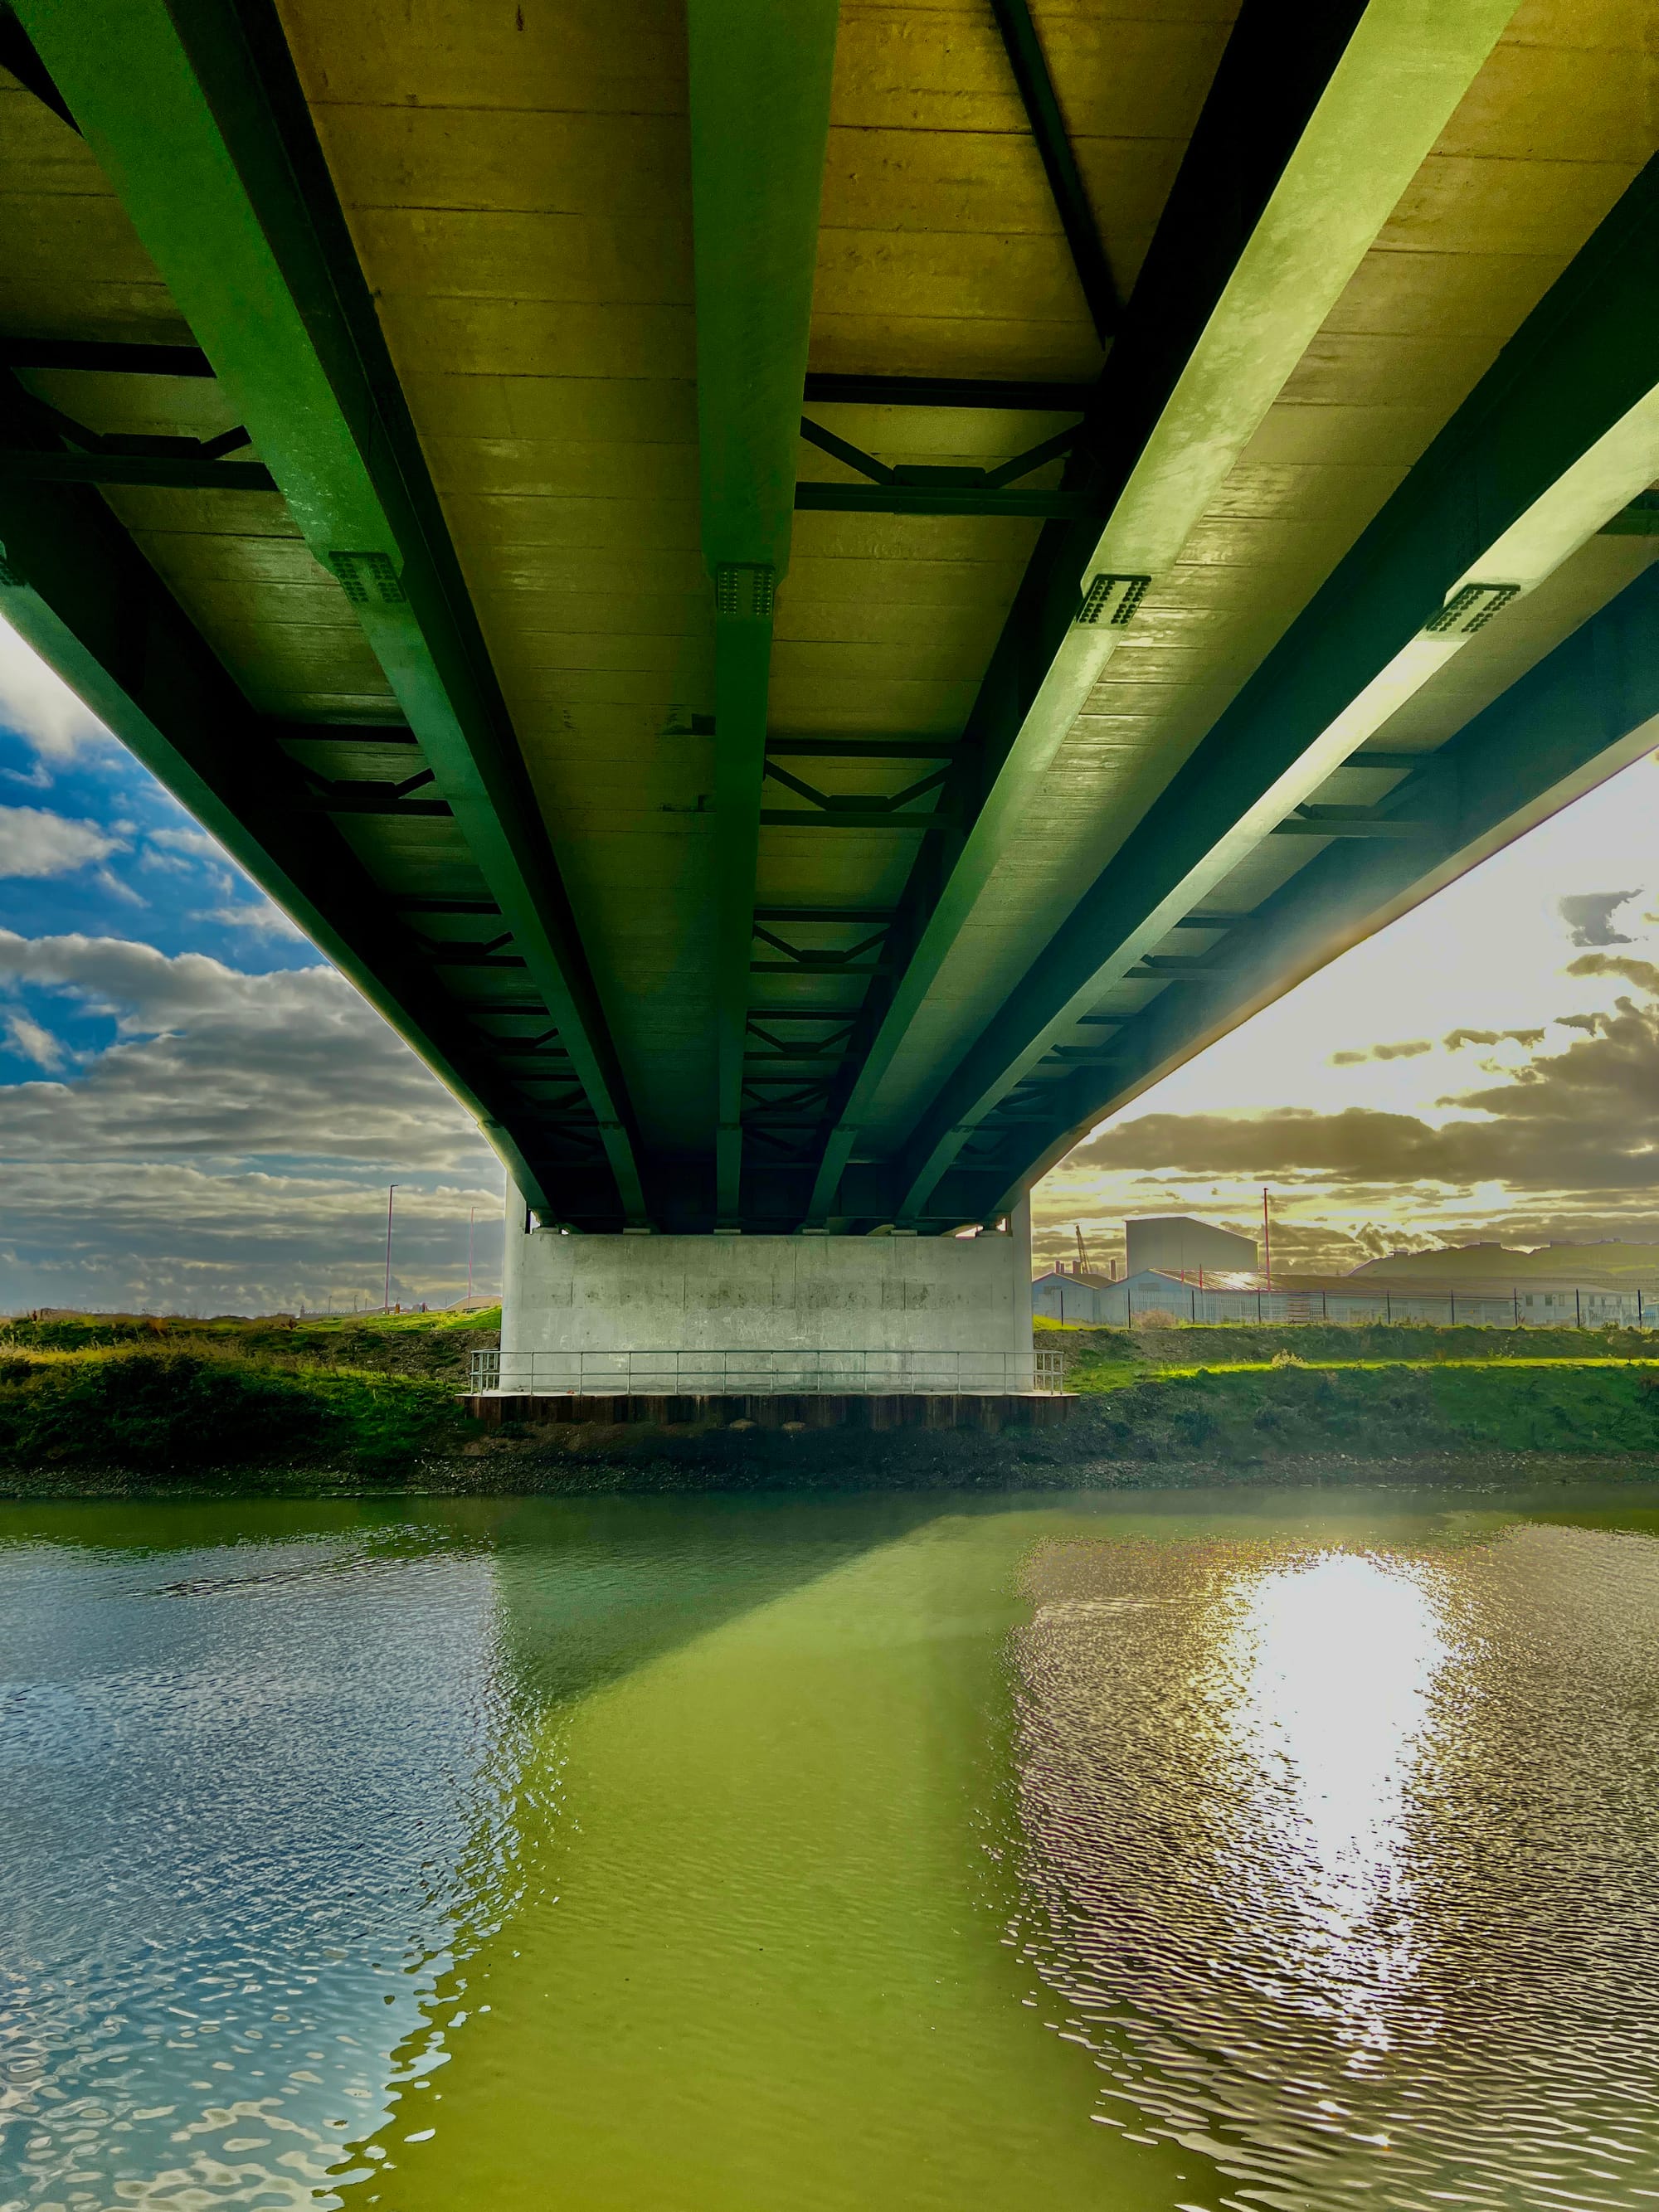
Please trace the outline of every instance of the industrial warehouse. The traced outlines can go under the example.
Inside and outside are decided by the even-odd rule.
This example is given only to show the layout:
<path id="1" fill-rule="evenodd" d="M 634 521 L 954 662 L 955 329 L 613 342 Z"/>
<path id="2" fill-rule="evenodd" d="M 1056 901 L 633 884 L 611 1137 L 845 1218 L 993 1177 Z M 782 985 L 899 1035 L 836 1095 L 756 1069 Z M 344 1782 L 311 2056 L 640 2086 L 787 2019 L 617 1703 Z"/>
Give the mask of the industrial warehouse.
<path id="1" fill-rule="evenodd" d="M 1615 1282 L 1594 1269 L 1547 1275 L 1501 1267 L 1504 1256 L 1532 1261 L 1535 1254 L 1504 1255 L 1500 1246 L 1474 1248 L 1493 1256 L 1491 1273 L 1395 1273 L 1402 1259 L 1335 1276 L 1290 1271 L 1257 1273 L 1254 1241 L 1185 1216 L 1127 1221 L 1125 1227 L 1126 1266 L 1090 1267 L 1079 1231 L 1079 1261 L 1057 1262 L 1032 1283 L 1033 1318 L 1067 1326 L 1127 1328 L 1182 1323 L 1416 1323 L 1500 1328 L 1653 1328 L 1659 1326 L 1659 1273 L 1652 1289 Z"/>

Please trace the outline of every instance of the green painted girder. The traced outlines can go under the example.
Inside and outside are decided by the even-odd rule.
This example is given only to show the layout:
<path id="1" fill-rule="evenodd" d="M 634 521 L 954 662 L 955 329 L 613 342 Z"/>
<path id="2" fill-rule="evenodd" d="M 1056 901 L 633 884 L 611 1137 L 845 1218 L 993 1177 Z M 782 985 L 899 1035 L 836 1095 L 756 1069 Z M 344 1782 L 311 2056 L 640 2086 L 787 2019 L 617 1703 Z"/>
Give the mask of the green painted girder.
<path id="1" fill-rule="evenodd" d="M 1471 575 L 1525 589 L 1542 580 L 1659 471 L 1659 158 L 1632 185 L 1376 519 L 1077 905 L 920 1117 L 893 1183 L 899 1215 L 921 1210 L 966 1139 L 1070 1026 L 1222 882 L 1233 867 L 1455 653 L 1462 639 L 1442 627 L 1443 608 L 1468 592 Z"/>
<path id="2" fill-rule="evenodd" d="M 630 1105 L 539 808 L 466 596 L 275 15 L 257 0 L 20 0 L 24 25 L 318 561 L 339 579 L 564 1040 L 600 1133 L 623 1220 L 640 1225 L 647 1218 Z"/>
<path id="3" fill-rule="evenodd" d="M 1351 0 L 1245 0 L 1093 402 L 1067 487 L 1110 507 L 1109 521 L 1045 532 L 983 684 L 968 731 L 983 766 L 964 763 L 964 836 L 941 883 L 925 863 L 908 895 L 911 948 L 905 971 L 872 1029 L 859 1077 L 842 1097 L 807 1214 L 814 1223 L 846 1211 L 836 1197 L 842 1172 L 860 1146 L 885 1079 L 1122 630 L 1075 620 L 1088 579 L 1096 574 L 1155 578 L 1165 572 L 1377 235 L 1514 11 L 1514 0 L 1372 0 L 1361 9 Z"/>
<path id="4" fill-rule="evenodd" d="M 1232 945 L 1225 983 L 1161 997 L 1117 1031 L 1111 1082 L 1079 1073 L 1068 1079 L 1020 1147 L 1019 1169 L 994 1194 L 949 1173 L 932 1200 L 933 1212 L 1001 1207 L 1064 1157 L 1089 1128 L 1323 966 L 1334 955 L 1385 927 L 1527 830 L 1651 750 L 1659 704 L 1659 567 L 1638 578 L 1435 752 L 1422 758 L 1410 799 L 1437 823 L 1433 849 L 1383 846 L 1322 854 L 1255 911 Z"/>
<path id="5" fill-rule="evenodd" d="M 723 1229 L 738 1226 L 742 1211 L 744 1044 L 763 775 L 775 591 L 787 571 L 837 19 L 837 0 L 689 0 L 688 15 L 702 553 L 714 586 L 717 1129 L 715 1134 L 716 1220 Z"/>
<path id="6" fill-rule="evenodd" d="M 62 340 L 0 337 L 0 365 L 13 368 L 76 370 L 105 374 L 156 375 L 194 379 L 212 379 L 214 373 L 211 364 L 198 347 L 117 341 Z"/>
<path id="7" fill-rule="evenodd" d="M 270 491 L 277 488 L 269 471 L 261 464 L 165 456 L 101 455 L 65 452 L 36 453 L 0 448 L 0 479 L 56 483 L 240 491 Z"/>
<path id="8" fill-rule="evenodd" d="M 307 810 L 301 774 L 281 749 L 282 726 L 258 716 L 100 497 L 89 490 L 0 481 L 0 616 L 57 671 L 96 716 L 173 792 L 257 883 L 287 911 L 471 1112 L 531 1205 L 547 1208 L 556 1200 L 513 1106 L 488 1066 L 488 1052 L 461 1008 L 434 983 L 409 936 L 349 845 L 326 819 Z M 25 397 L 0 375 L 0 422 Z"/>
<path id="9" fill-rule="evenodd" d="M 992 0 L 992 8 L 1061 223 L 1079 286 L 1101 343 L 1105 344 L 1121 325 L 1122 307 L 1091 199 L 1073 153 L 1038 33 L 1026 0 Z"/>

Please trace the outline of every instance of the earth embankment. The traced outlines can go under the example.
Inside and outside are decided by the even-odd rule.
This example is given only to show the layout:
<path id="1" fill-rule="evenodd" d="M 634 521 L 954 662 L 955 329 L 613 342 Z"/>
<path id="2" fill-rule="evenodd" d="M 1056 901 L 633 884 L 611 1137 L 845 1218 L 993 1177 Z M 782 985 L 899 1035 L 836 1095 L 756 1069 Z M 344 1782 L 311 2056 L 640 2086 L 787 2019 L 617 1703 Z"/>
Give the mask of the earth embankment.
<path id="1" fill-rule="evenodd" d="M 1043 1331 L 1042 1342 L 1064 1350 L 1073 1412 L 1063 1425 L 989 1436 L 964 1431 L 785 1431 L 761 1427 L 529 1426 L 483 1435 L 460 1406 L 470 1350 L 495 1340 L 489 1314 L 157 1324 L 146 1317 L 75 1316 L 13 1322 L 0 1333 L 0 1495 L 87 1495 L 364 1490 L 460 1492 L 900 1488 L 1030 1489 L 1387 1479 L 1474 1482 L 1581 1473 L 1659 1480 L 1659 1346 L 1631 1332 L 1320 1328 Z"/>

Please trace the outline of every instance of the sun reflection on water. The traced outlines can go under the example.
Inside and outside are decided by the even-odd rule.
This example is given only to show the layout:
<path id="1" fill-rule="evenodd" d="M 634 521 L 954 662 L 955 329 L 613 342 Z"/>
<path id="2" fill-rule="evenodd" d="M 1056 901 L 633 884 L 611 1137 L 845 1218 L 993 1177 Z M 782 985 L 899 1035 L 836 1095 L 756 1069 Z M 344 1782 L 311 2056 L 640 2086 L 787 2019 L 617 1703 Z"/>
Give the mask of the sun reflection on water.
<path id="1" fill-rule="evenodd" d="M 1517 1523 L 1401 1547 L 1288 1539 L 1056 1542 L 1030 1563 L 1031 1624 L 1015 1638 L 1022 1905 L 1008 1936 L 1035 1971 L 1058 2030 L 1093 2051 L 1103 2079 L 1097 2120 L 1212 2159 L 1219 2193 L 1194 2190 L 1194 2206 L 1333 2212 L 1360 2196 L 1411 2212 L 1459 2204 L 1571 2212 L 1659 2201 L 1659 1751 L 1650 1723 L 1659 1670 L 1659 1545 L 1644 1534 Z"/>
<path id="2" fill-rule="evenodd" d="M 1424 1570 L 1369 1555 L 1330 1552 L 1246 1582 L 1241 1611 L 1220 1655 L 1224 1670 L 1248 1684 L 1234 1711 L 1234 1729 L 1259 1772 L 1251 1808 L 1256 1831 L 1237 1866 L 1243 1888 L 1257 1895 L 1270 1884 L 1290 1912 L 1283 1930 L 1297 1954 L 1295 1982 L 1302 2001 L 1323 2012 L 1355 2045 L 1356 2057 L 1391 2046 L 1390 2005 L 1416 1964 L 1411 1874 L 1403 1861 L 1405 1791 L 1430 1711 L 1433 1686 L 1450 1655 Z"/>

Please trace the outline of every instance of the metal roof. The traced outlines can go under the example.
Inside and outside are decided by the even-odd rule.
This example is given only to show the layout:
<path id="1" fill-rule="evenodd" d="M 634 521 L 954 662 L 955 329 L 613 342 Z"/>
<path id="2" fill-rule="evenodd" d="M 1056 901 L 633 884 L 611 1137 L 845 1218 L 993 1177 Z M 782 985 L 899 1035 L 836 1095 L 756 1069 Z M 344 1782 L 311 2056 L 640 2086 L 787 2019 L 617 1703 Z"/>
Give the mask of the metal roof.
<path id="1" fill-rule="evenodd" d="M 572 1226 L 939 1231 L 996 1217 L 1094 1121 L 1353 941 L 1640 751 L 1659 701 L 1650 485 L 1659 475 L 1659 185 L 1650 121 L 1648 0 L 21 0 L 0 22 L 0 609 L 209 825 L 467 1101 L 537 1209 Z"/>

